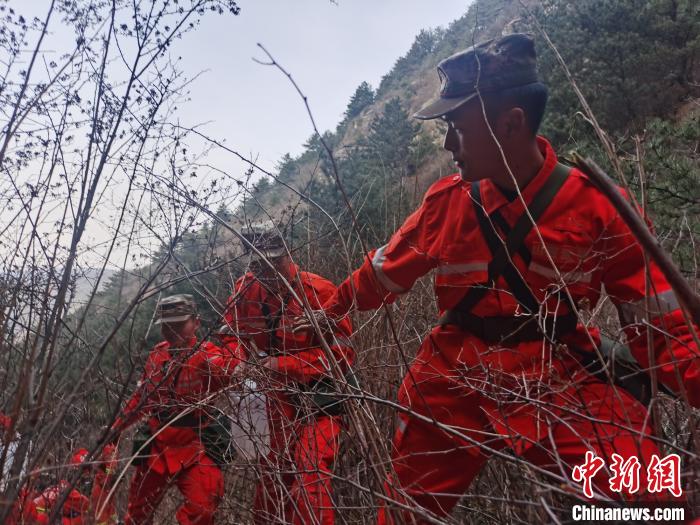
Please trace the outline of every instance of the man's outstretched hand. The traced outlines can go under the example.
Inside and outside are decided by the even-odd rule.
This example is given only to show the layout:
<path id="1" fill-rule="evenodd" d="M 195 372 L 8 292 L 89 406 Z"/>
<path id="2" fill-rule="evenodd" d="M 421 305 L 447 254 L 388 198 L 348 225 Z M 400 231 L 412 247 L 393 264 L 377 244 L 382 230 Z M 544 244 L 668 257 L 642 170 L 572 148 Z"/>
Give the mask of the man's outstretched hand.
<path id="1" fill-rule="evenodd" d="M 319 327 L 324 338 L 327 339 L 337 331 L 337 322 L 322 309 L 305 311 L 303 315 L 296 318 L 292 324 L 292 331 L 295 333 L 307 333 L 311 335 L 316 333 L 315 324 Z"/>

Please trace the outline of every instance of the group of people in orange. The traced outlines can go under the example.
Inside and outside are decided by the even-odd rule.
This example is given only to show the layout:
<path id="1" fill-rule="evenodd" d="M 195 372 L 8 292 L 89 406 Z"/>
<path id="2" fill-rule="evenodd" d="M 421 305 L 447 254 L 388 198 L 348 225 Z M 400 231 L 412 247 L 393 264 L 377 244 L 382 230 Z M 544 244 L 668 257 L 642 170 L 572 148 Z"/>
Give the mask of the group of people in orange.
<path id="1" fill-rule="evenodd" d="M 89 453 L 87 449 L 81 448 L 72 453 L 69 463 L 69 474 L 76 473 L 76 480 L 72 483 L 65 478 L 54 484 L 44 482 L 51 477 L 50 472 L 36 472 L 31 475 L 31 481 L 21 491 L 12 508 L 7 524 L 46 525 L 57 522 L 63 525 L 105 525 L 117 523 L 117 515 L 112 492 L 117 463 L 117 453 L 114 445 L 109 445 L 103 449 L 101 459 L 93 462 L 86 461 Z M 2 430 L 9 428 L 9 416 L 2 415 L 0 422 Z"/>
<path id="2" fill-rule="evenodd" d="M 103 449 L 101 461 L 83 463 L 86 449 L 76 453 L 71 464 L 83 469 L 80 479 L 70 491 L 59 513 L 65 525 L 110 524 L 117 523 L 112 486 L 116 469 L 129 463 L 135 466 L 129 490 L 125 524 L 150 524 L 168 488 L 176 485 L 184 499 L 175 516 L 180 524 L 211 524 L 225 490 L 222 467 L 232 456 L 227 417 L 223 424 L 214 400 L 224 389 L 237 387 L 252 375 L 265 384 L 270 447 L 260 458 L 260 479 L 254 500 L 253 517 L 257 524 L 279 521 L 332 523 L 334 514 L 331 498 L 331 469 L 338 452 L 344 402 L 331 394 L 332 370 L 348 374 L 354 357 L 350 342 L 351 329 L 349 319 L 338 321 L 331 337 L 326 337 L 330 358 L 314 333 L 293 330 L 307 304 L 316 309 L 335 292 L 335 286 L 319 276 L 300 270 L 289 257 L 282 237 L 271 222 L 251 225 L 243 234 L 251 255 L 250 270 L 237 281 L 220 329 L 216 329 L 215 342 L 197 339 L 201 323 L 193 296 L 184 293 L 163 298 L 157 302 L 155 318 L 164 339 L 149 352 L 141 379 L 110 428 L 111 444 Z M 12 523 L 45 524 L 68 481 L 64 481 L 39 493 L 25 491 L 17 501 Z M 136 423 L 132 453 L 125 462 L 118 461 L 116 451 L 120 436 Z M 283 489 L 278 486 L 279 472 L 289 472 L 282 479 Z M 81 490 L 82 481 L 91 482 L 91 490 Z"/>

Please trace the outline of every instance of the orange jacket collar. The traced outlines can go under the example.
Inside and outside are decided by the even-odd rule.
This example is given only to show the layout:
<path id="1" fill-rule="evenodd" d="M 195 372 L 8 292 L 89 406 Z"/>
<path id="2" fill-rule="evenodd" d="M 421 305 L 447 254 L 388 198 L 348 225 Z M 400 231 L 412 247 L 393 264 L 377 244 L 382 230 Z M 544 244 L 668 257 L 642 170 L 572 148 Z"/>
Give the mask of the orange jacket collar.
<path id="1" fill-rule="evenodd" d="M 534 196 L 539 190 L 552 172 L 557 162 L 557 157 L 550 143 L 544 138 L 538 135 L 537 139 L 538 147 L 545 157 L 544 163 L 537 174 L 521 191 L 525 202 L 529 204 Z M 491 213 L 505 205 L 509 204 L 508 200 L 494 183 L 489 179 L 483 179 L 480 184 L 482 200 L 486 213 L 490 215 Z M 518 197 L 515 202 L 520 202 Z"/>

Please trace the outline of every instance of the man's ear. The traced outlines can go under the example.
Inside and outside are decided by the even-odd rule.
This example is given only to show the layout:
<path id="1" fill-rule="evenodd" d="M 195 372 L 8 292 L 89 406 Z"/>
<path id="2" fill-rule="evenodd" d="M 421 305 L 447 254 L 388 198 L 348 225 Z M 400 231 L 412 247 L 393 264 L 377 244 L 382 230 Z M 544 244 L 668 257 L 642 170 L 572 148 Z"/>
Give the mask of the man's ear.
<path id="1" fill-rule="evenodd" d="M 502 127 L 503 136 L 507 138 L 512 138 L 521 135 L 527 128 L 527 121 L 525 113 L 523 109 L 519 107 L 514 107 L 502 113 L 502 120 L 503 118 Z"/>

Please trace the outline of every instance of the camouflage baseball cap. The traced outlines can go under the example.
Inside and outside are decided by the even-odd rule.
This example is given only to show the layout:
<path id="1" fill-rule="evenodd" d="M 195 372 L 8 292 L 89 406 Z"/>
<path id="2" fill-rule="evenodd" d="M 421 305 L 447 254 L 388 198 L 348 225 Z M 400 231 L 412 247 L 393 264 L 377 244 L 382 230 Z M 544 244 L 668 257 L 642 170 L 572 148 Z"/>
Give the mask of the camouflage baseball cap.
<path id="1" fill-rule="evenodd" d="M 244 248 L 251 256 L 253 260 L 257 260 L 261 258 L 255 251 L 250 248 L 249 243 L 265 256 L 268 259 L 280 257 L 287 254 L 283 238 L 279 230 L 273 221 L 269 220 L 251 224 L 240 233 L 248 243 L 244 243 Z"/>
<path id="2" fill-rule="evenodd" d="M 178 294 L 162 298 L 158 303 L 156 309 L 156 319 L 155 324 L 176 323 L 185 321 L 193 316 L 197 316 L 197 307 L 191 294 Z"/>
<path id="3" fill-rule="evenodd" d="M 440 62 L 437 68 L 441 83 L 440 96 L 416 113 L 413 117 L 424 120 L 442 117 L 477 96 L 477 86 L 480 93 L 495 92 L 514 87 L 538 82 L 535 46 L 531 35 L 517 33 L 479 43 Z"/>

